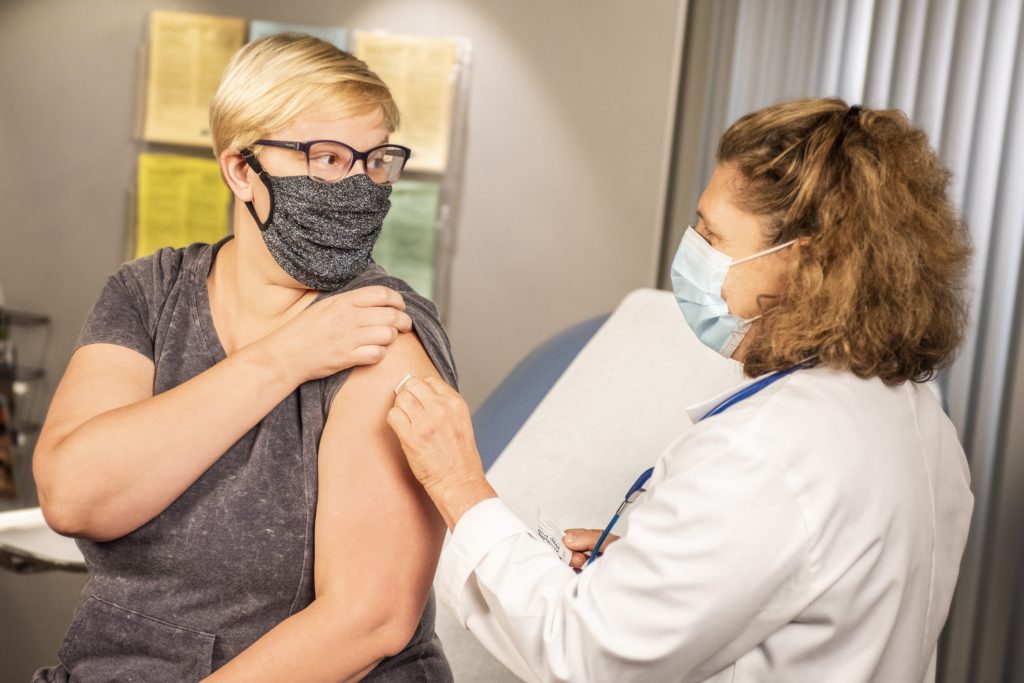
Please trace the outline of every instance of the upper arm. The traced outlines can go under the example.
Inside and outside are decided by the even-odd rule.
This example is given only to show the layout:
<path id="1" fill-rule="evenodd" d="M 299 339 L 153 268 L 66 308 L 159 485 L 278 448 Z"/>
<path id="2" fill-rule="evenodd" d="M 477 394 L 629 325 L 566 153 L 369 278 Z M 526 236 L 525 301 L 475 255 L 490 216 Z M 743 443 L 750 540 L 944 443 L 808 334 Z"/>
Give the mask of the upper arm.
<path id="1" fill-rule="evenodd" d="M 163 271 L 158 254 L 125 265 L 107 280 L 82 326 L 74 352 L 53 397 L 37 447 L 34 467 L 38 470 L 40 461 L 46 461 L 51 449 L 88 420 L 108 411 L 152 397 L 154 373 L 152 328 L 149 316 L 149 299 L 159 299 L 167 285 L 154 282 Z M 37 482 L 41 473 L 45 478 L 45 472 L 37 472 Z"/>
<path id="2" fill-rule="evenodd" d="M 384 359 L 377 364 L 355 368 L 333 400 L 320 443 L 315 548 L 315 580 L 317 597 L 340 596 L 348 606 L 363 605 L 370 611 L 362 615 L 376 624 L 395 618 L 414 629 L 430 588 L 445 528 L 433 504 L 411 473 L 399 444 L 384 418 L 394 402 L 394 388 L 407 372 L 418 377 L 438 375 L 415 334 L 402 334 L 389 348 Z"/>
<path id="3" fill-rule="evenodd" d="M 51 463 L 49 456 L 53 448 L 84 423 L 100 414 L 147 399 L 153 395 L 154 364 L 149 358 L 131 349 L 114 344 L 98 343 L 80 347 L 72 356 L 52 399 L 33 459 L 34 474 L 38 483 L 44 483 Z"/>

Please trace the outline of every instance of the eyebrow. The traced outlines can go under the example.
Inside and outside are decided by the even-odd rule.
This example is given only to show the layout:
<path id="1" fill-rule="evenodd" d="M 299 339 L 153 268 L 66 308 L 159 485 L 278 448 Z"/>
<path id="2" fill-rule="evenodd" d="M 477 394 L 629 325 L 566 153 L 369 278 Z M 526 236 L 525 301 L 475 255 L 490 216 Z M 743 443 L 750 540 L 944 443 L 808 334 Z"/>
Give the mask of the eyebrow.
<path id="1" fill-rule="evenodd" d="M 707 218 L 702 211 L 698 208 L 696 212 L 697 217 L 702 221 L 708 229 L 714 229 L 710 223 Z"/>

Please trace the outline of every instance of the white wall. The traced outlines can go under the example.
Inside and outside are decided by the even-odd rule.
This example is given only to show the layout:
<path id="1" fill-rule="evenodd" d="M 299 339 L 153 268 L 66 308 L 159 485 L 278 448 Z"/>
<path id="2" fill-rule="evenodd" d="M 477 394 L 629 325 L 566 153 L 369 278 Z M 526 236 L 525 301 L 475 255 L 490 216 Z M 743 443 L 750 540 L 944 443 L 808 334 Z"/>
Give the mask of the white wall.
<path id="1" fill-rule="evenodd" d="M 683 0 L 646 0 L 642 3 L 607 0 L 309 0 L 288 3 L 263 0 L 0 0 L 0 277 L 9 307 L 43 312 L 53 317 L 53 335 L 44 363 L 53 379 L 61 374 L 82 321 L 106 278 L 121 263 L 129 192 L 139 145 L 133 138 L 137 53 L 149 9 L 159 8 L 468 38 L 474 49 L 463 188 L 448 320 L 466 397 L 476 406 L 530 348 L 570 324 L 610 310 L 629 290 L 655 282 L 676 73 L 680 61 Z M 17 614 L 0 611 L 1 658 L 39 651 L 22 645 L 44 637 L 36 621 L 30 635 L 20 628 Z M 53 662 L 71 607 L 69 595 L 51 605 L 49 661 L 0 661 L 0 673 Z"/>

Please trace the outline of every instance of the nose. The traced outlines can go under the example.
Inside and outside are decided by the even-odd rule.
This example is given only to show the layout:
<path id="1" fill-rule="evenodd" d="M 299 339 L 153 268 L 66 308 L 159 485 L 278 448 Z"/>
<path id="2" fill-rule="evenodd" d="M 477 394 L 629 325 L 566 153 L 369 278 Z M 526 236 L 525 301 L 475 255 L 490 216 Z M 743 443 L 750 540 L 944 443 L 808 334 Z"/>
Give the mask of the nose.
<path id="1" fill-rule="evenodd" d="M 354 162 L 352 166 L 349 170 L 345 177 L 350 177 L 359 174 L 366 174 L 366 169 L 365 160 L 359 159 Z"/>

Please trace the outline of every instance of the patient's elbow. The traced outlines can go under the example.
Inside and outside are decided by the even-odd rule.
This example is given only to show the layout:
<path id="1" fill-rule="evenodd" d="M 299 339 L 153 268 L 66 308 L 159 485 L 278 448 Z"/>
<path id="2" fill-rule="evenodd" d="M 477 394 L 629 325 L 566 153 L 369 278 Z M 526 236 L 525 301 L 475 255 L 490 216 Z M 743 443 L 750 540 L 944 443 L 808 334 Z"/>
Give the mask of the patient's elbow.
<path id="1" fill-rule="evenodd" d="M 76 537 L 82 536 L 85 531 L 85 526 L 81 517 L 70 506 L 60 504 L 54 501 L 40 489 L 39 494 L 40 507 L 46 522 L 50 529 L 63 536 Z"/>
<path id="2" fill-rule="evenodd" d="M 76 479 L 74 475 L 54 466 L 60 460 L 52 445 L 39 442 L 33 456 L 33 472 L 39 504 L 46 522 L 51 529 L 60 535 L 100 542 L 112 540 L 121 534 L 105 532 L 97 526 L 98 514 L 102 505 L 101 501 L 90 499 L 87 494 L 87 488 L 80 479 Z"/>
<path id="3" fill-rule="evenodd" d="M 79 505 L 72 504 L 67 496 L 56 495 L 42 487 L 37 488 L 40 507 L 47 525 L 55 532 L 63 536 L 88 540 L 98 542 L 104 542 L 117 538 L 119 534 L 106 532 L 96 527 L 94 522 Z"/>
<path id="4" fill-rule="evenodd" d="M 313 608 L 323 612 L 326 618 L 319 623 L 328 625 L 329 641 L 338 647 L 351 648 L 354 639 L 364 643 L 365 651 L 376 661 L 396 655 L 404 650 L 416 634 L 423 613 L 424 603 L 421 599 L 408 599 L 400 595 L 400 590 L 387 591 L 377 586 L 375 590 L 363 590 L 355 594 L 347 590 L 337 594 L 321 584 Z"/>
<path id="5" fill-rule="evenodd" d="M 44 442 L 40 440 L 33 455 L 33 477 L 35 481 L 38 501 L 44 518 L 50 529 L 63 536 L 74 536 L 80 531 L 81 521 L 79 517 L 68 503 L 53 467 L 49 465 L 55 458 L 49 449 L 44 448 Z"/>
<path id="6" fill-rule="evenodd" d="M 374 630 L 373 635 L 377 645 L 376 650 L 384 657 L 389 657 L 397 655 L 405 649 L 413 638 L 418 628 L 421 614 L 412 615 L 400 609 L 401 614 L 397 612 L 390 615 Z"/>

